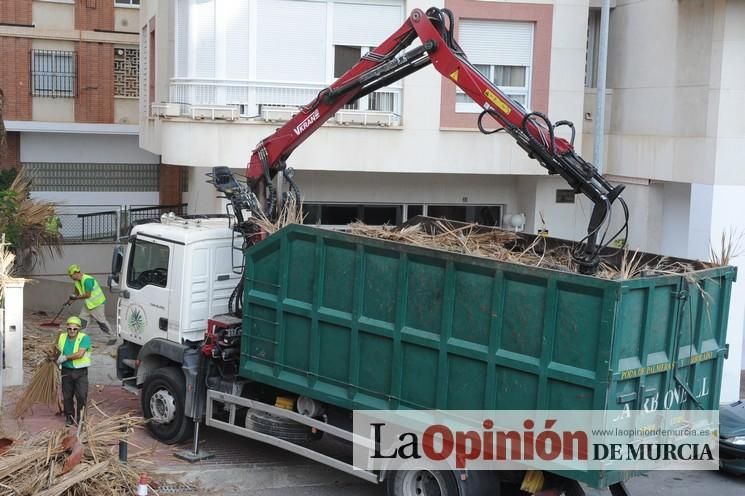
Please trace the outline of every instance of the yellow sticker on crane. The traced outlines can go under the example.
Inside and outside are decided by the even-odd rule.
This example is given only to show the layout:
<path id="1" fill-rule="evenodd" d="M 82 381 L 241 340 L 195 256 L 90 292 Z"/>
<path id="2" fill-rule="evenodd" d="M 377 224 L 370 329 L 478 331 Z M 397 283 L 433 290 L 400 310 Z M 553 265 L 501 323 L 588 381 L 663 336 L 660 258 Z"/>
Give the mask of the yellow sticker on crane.
<path id="1" fill-rule="evenodd" d="M 488 89 L 485 89 L 485 96 L 498 108 L 506 115 L 511 114 L 511 108 L 502 100 L 495 94 Z"/>
<path id="2" fill-rule="evenodd" d="M 459 71 L 459 69 L 457 69 L 449 75 L 452 80 L 456 82 L 458 81 Z"/>

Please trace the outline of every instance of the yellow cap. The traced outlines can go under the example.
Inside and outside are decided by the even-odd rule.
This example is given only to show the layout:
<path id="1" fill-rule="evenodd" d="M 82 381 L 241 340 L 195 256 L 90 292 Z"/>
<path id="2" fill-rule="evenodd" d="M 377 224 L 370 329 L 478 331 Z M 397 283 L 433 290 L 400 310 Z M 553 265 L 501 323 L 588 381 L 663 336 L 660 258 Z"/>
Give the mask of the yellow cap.
<path id="1" fill-rule="evenodd" d="M 77 325 L 78 327 L 82 327 L 82 322 L 80 318 L 76 316 L 72 316 L 67 319 L 66 324 L 69 325 Z"/>
<path id="2" fill-rule="evenodd" d="M 75 273 L 81 272 L 79 265 L 75 264 L 71 264 L 68 268 L 68 275 L 72 275 Z"/>

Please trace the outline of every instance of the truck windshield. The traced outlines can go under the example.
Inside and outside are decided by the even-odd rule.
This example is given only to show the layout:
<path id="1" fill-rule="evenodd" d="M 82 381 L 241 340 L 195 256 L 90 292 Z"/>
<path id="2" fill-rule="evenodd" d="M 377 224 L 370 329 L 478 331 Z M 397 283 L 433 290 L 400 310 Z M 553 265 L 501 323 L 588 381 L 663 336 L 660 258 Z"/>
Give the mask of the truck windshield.
<path id="1" fill-rule="evenodd" d="M 130 288 L 139 289 L 147 285 L 151 285 L 165 288 L 167 284 L 170 248 L 167 246 L 137 239 L 133 243 L 133 247 L 127 277 L 127 284 Z"/>

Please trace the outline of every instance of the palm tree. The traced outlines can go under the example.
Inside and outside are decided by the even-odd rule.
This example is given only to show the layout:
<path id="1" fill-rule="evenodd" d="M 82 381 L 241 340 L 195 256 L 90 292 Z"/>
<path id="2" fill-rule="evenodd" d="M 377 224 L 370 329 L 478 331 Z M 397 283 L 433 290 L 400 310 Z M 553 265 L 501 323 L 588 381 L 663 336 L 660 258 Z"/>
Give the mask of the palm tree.
<path id="1" fill-rule="evenodd" d="M 37 261 L 56 256 L 61 255 L 62 251 L 61 247 L 62 237 L 59 230 L 58 218 L 55 211 L 55 205 L 50 202 L 32 200 L 29 195 L 31 182 L 23 171 L 19 170 L 9 189 L 0 191 L 0 232 L 5 233 L 6 239 L 11 244 L 11 250 L 15 253 L 17 269 L 22 273 L 32 270 Z"/>

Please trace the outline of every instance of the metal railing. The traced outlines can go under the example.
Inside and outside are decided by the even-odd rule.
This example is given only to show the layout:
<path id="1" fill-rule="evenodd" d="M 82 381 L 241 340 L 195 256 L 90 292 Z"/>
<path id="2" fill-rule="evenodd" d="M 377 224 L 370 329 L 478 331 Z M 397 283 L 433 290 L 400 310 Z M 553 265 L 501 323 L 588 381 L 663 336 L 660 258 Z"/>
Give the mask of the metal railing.
<path id="1" fill-rule="evenodd" d="M 169 102 L 181 104 L 181 116 L 194 115 L 190 107 L 234 107 L 242 117 L 257 117 L 262 115 L 262 108 L 278 107 L 283 108 L 298 108 L 311 102 L 326 85 L 305 83 L 281 83 L 226 80 L 171 78 L 169 90 Z M 399 86 L 389 86 L 376 91 L 345 107 L 346 110 L 384 112 L 391 114 L 391 123 L 400 124 L 402 105 L 401 97 L 403 89 Z"/>
<path id="2" fill-rule="evenodd" d="M 80 242 L 85 241 L 94 242 L 115 241 L 126 234 L 133 223 L 149 219 L 156 219 L 165 213 L 173 212 L 179 216 L 186 215 L 188 204 L 178 204 L 176 205 L 122 206 L 116 205 L 67 205 L 57 207 L 57 213 L 61 223 L 60 230 L 64 242 Z"/>

